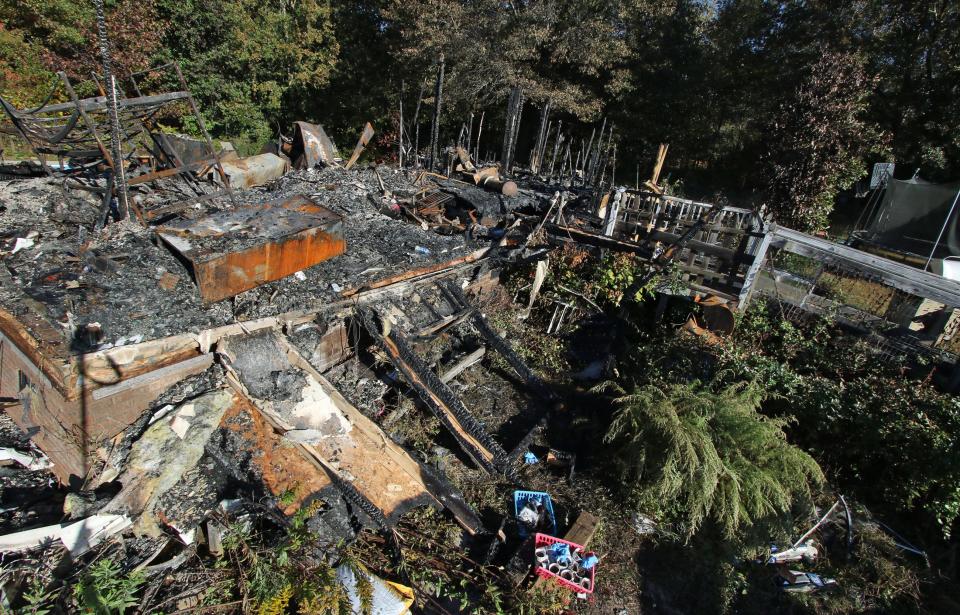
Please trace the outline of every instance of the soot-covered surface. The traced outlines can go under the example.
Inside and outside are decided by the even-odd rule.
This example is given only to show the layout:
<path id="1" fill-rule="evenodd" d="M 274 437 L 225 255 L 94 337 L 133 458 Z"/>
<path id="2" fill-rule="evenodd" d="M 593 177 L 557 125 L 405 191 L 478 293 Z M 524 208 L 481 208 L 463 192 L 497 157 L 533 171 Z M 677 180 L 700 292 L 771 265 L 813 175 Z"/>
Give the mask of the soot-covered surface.
<path id="1" fill-rule="evenodd" d="M 164 247 L 158 245 L 153 232 L 132 222 L 110 224 L 102 232 L 93 232 L 100 198 L 89 193 L 64 189 L 59 183 L 43 178 L 0 182 L 0 252 L 2 256 L 0 306 L 17 316 L 31 310 L 71 339 L 78 327 L 99 322 L 103 337 L 72 346 L 74 352 L 123 342 L 144 341 L 287 312 L 318 310 L 340 298 L 341 291 L 414 270 L 438 265 L 467 255 L 484 246 L 459 235 L 441 235 L 383 214 L 378 206 L 380 192 L 377 174 L 372 168 L 349 171 L 337 168 L 293 172 L 267 186 L 236 195 L 239 204 L 250 204 L 302 194 L 342 216 L 347 252 L 303 271 L 303 276 L 291 276 L 247 291 L 233 298 L 204 306 L 188 269 Z M 412 194 L 416 189 L 404 175 L 383 167 L 378 171 L 387 189 L 396 195 Z M 13 252 L 18 238 L 32 239 L 32 245 Z"/>

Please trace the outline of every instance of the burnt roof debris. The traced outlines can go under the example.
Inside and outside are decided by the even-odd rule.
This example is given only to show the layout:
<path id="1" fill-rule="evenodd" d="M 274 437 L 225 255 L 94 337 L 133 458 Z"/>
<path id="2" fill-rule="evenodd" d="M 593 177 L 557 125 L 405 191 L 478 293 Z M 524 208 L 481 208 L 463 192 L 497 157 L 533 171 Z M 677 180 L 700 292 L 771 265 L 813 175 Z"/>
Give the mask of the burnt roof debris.
<path id="1" fill-rule="evenodd" d="M 30 308 L 70 337 L 70 327 L 98 321 L 103 331 L 103 347 L 131 337 L 142 341 L 229 324 L 234 321 L 266 317 L 295 311 L 312 312 L 343 298 L 344 294 L 411 271 L 434 269 L 488 247 L 461 234 L 444 236 L 415 221 L 403 222 L 384 214 L 376 203 L 381 179 L 391 194 L 412 199 L 418 188 L 405 176 L 390 169 L 381 170 L 363 169 L 352 172 L 334 166 L 321 169 L 291 172 L 267 186 L 237 194 L 240 210 L 225 209 L 214 201 L 201 204 L 209 216 L 170 222 L 152 230 L 129 224 L 114 224 L 94 233 L 99 200 L 89 192 L 67 188 L 68 200 L 63 200 L 64 188 L 59 182 L 43 178 L 0 182 L 3 265 L 12 283 L 0 290 L 0 306 L 15 314 Z M 339 234 L 348 246 L 345 253 L 313 266 L 303 266 L 302 274 L 285 276 L 241 291 L 229 300 L 204 302 L 185 263 L 156 240 L 157 233 L 165 237 L 172 228 L 188 234 L 190 226 L 209 225 L 211 220 L 229 221 L 243 212 L 266 212 L 265 202 L 308 200 L 341 218 Z M 116 271 L 90 267 L 90 254 L 109 259 L 118 264 Z M 204 237 L 204 253 L 220 253 L 223 242 L 216 237 Z M 243 246 L 255 242 L 256 234 L 244 231 L 234 236 Z M 180 280 L 170 289 L 158 285 L 165 273 Z M 35 234 L 29 247 L 16 249 L 17 240 Z M 267 220 L 261 226 L 269 235 L 277 221 Z M 318 220 L 302 226 L 319 229 L 327 222 Z"/>
<path id="2" fill-rule="evenodd" d="M 18 109 L 0 97 L 7 119 L 0 127 L 0 131 L 20 137 L 27 143 L 39 160 L 42 170 L 49 176 L 101 176 L 105 181 L 100 185 L 88 185 L 87 189 L 101 195 L 104 220 L 111 207 L 116 207 L 115 216 L 118 220 L 127 219 L 130 209 L 141 224 L 147 223 L 140 202 L 131 195 L 129 188 L 177 176 L 190 185 L 194 193 L 189 198 L 211 199 L 223 195 L 232 201 L 233 195 L 218 153 L 204 126 L 204 122 L 177 63 L 171 63 L 145 71 L 153 74 L 166 73 L 180 85 L 178 91 L 143 93 L 137 81 L 144 73 L 129 75 L 128 83 L 120 84 L 107 80 L 108 96 L 80 99 L 66 73 L 61 71 L 46 101 L 35 109 Z M 189 163 L 185 162 L 160 129 L 157 118 L 185 106 L 191 110 L 194 121 L 204 136 L 200 157 Z M 199 176 L 204 168 L 215 170 L 221 181 L 220 186 L 199 182 Z M 59 95 L 69 95 L 71 102 L 50 104 Z M 48 165 L 46 156 L 54 156 L 58 162 Z M 116 85 L 127 86 L 129 92 L 118 92 Z M 95 87 L 104 91 L 98 80 Z"/>

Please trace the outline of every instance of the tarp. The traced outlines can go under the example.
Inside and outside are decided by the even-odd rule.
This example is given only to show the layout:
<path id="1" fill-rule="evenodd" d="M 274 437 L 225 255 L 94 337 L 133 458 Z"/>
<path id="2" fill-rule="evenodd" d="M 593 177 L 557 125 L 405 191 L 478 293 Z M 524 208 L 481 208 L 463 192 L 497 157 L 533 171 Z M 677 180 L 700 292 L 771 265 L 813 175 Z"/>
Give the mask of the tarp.
<path id="1" fill-rule="evenodd" d="M 888 181 L 885 193 L 877 212 L 867 230 L 867 235 L 870 240 L 896 250 L 908 252 L 925 257 L 929 255 L 935 244 L 960 188 L 960 183 L 948 184 L 933 184 L 914 179 L 905 181 L 895 180 Z M 945 228 L 934 258 L 960 255 L 960 203 Z"/>

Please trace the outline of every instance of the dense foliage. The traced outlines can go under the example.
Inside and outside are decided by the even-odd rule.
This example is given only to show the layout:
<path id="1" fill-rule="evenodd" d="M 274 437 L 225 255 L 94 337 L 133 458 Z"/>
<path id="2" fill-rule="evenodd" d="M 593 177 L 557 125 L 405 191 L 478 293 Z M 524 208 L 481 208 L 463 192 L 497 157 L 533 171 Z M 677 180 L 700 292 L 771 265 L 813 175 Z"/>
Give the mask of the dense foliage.
<path id="1" fill-rule="evenodd" d="M 822 0 L 676 0 L 591 0 L 587 2 L 515 2 L 440 0 L 279 1 L 221 0 L 115 0 L 106 2 L 115 63 L 120 74 L 171 58 L 180 62 L 216 135 L 237 138 L 252 150 L 296 118 L 326 123 L 336 138 L 352 142 L 364 120 L 377 126 L 383 154 L 394 151 L 399 105 L 403 99 L 407 131 L 416 132 L 412 119 L 419 93 L 424 99 L 417 123 L 428 132 L 435 67 L 442 52 L 447 66 L 441 141 L 454 140 L 472 113 L 486 112 L 483 143 L 498 152 L 507 97 L 514 86 L 522 88 L 526 98 L 518 151 L 520 161 L 536 136 L 538 111 L 550 100 L 553 115 L 573 131 L 574 150 L 604 116 L 619 138 L 619 177 L 633 180 L 639 167 L 642 176 L 659 142 L 672 144 L 664 177 L 684 176 L 691 190 L 719 190 L 744 202 L 765 203 L 784 222 L 804 228 L 823 228 L 837 191 L 848 188 L 873 161 L 898 161 L 898 172 L 910 177 L 916 169 L 932 180 L 954 180 L 960 168 L 960 4 L 946 0 L 857 0 L 839 4 Z M 0 0 L 0 93 L 21 106 L 42 100 L 56 69 L 82 79 L 97 67 L 92 2 Z"/>
<path id="2" fill-rule="evenodd" d="M 723 360 L 746 377 L 761 377 L 769 388 L 780 393 L 771 408 L 779 414 L 790 414 L 798 419 L 792 434 L 844 485 L 863 490 L 865 501 L 901 512 L 914 512 L 926 530 L 937 528 L 949 537 L 960 507 L 960 399 L 935 387 L 934 368 L 879 354 L 868 344 L 818 320 L 798 325 L 782 319 L 775 304 L 759 305 L 742 320 L 738 342 L 730 347 Z"/>
<path id="3" fill-rule="evenodd" d="M 689 304 L 675 304 L 657 324 L 631 330 L 614 373 L 622 391 L 614 399 L 614 411 L 604 450 L 604 463 L 618 469 L 613 480 L 635 510 L 654 515 L 684 541 L 659 541 L 645 563 L 645 570 L 666 569 L 662 576 L 652 572 L 648 581 L 676 598 L 675 606 L 690 612 L 768 613 L 772 603 L 783 613 L 923 612 L 924 606 L 943 613 L 956 606 L 951 586 L 936 579 L 952 579 L 958 505 L 960 404 L 955 395 L 943 391 L 937 369 L 925 361 L 882 354 L 867 342 L 822 318 L 791 321 L 776 302 L 757 301 L 739 320 L 734 335 L 714 344 L 675 328 L 690 312 Z M 848 550 L 840 526 L 818 533 L 819 543 L 826 549 L 815 571 L 840 580 L 843 592 L 787 601 L 770 584 L 770 569 L 747 564 L 766 543 L 792 541 L 809 526 L 811 497 L 823 511 L 839 493 L 858 503 L 853 512 L 856 528 L 852 550 Z M 874 518 L 894 528 L 927 553 L 922 558 L 895 545 Z M 675 570 L 693 556 L 697 565 L 675 581 Z M 733 476 L 740 480 L 732 494 L 721 486 Z M 740 520 L 730 512 L 747 511 Z"/>
<path id="4" fill-rule="evenodd" d="M 740 320 L 735 335 L 719 346 L 708 346 L 691 337 L 645 333 L 641 342 L 631 346 L 622 371 L 625 389 L 644 386 L 666 387 L 692 379 L 719 380 L 726 383 L 754 382 L 771 395 L 763 405 L 764 414 L 794 420 L 785 428 L 790 440 L 811 454 L 821 465 L 831 483 L 844 492 L 854 494 L 877 512 L 909 519 L 917 535 L 933 540 L 952 533 L 960 508 L 960 400 L 938 388 L 935 367 L 879 353 L 870 344 L 819 318 L 797 323 L 785 318 L 776 303 L 756 302 Z"/>
<path id="5" fill-rule="evenodd" d="M 769 149 L 761 155 L 761 175 L 765 188 L 765 206 L 778 221 L 791 227 L 821 229 L 829 226 L 829 217 L 838 188 L 851 186 L 867 172 L 860 155 L 865 146 L 876 142 L 862 119 L 866 106 L 871 82 L 866 76 L 859 55 L 824 50 L 789 98 L 783 102 L 763 133 Z"/>
<path id="6" fill-rule="evenodd" d="M 754 383 L 729 385 L 716 390 L 695 381 L 663 387 L 650 385 L 620 395 L 615 401 L 617 410 L 605 440 L 610 443 L 613 460 L 623 468 L 625 484 L 632 485 L 651 501 L 671 502 L 681 513 L 684 532 L 689 538 L 708 518 L 729 538 L 734 537 L 739 529 L 764 519 L 787 513 L 798 502 L 811 502 L 813 489 L 824 480 L 819 466 L 808 454 L 787 442 L 783 430 L 787 419 L 766 417 L 758 411 L 764 394 Z"/>

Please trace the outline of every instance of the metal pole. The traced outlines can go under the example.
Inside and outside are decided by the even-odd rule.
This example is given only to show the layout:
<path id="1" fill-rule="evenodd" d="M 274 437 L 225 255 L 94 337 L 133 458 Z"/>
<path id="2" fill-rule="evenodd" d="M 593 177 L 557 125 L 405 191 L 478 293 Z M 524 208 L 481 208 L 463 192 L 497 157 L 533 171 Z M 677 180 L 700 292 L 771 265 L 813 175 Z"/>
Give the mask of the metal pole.
<path id="1" fill-rule="evenodd" d="M 941 239 L 943 235 L 960 197 L 960 189 L 954 199 L 950 209 L 931 252 L 925 264 L 924 268 L 925 272 L 927 270 Z"/>
<path id="2" fill-rule="evenodd" d="M 108 35 L 106 27 L 104 0 L 95 0 L 95 5 L 99 44 L 104 77 L 104 83 L 107 90 L 107 104 L 110 121 L 112 170 L 114 175 L 114 184 L 117 192 L 118 206 L 121 219 L 126 219 L 129 215 L 129 208 L 127 186 L 123 167 L 124 161 L 122 147 L 120 140 L 120 130 L 116 88 L 112 74 Z"/>

